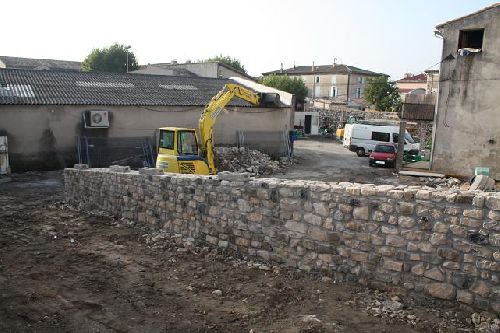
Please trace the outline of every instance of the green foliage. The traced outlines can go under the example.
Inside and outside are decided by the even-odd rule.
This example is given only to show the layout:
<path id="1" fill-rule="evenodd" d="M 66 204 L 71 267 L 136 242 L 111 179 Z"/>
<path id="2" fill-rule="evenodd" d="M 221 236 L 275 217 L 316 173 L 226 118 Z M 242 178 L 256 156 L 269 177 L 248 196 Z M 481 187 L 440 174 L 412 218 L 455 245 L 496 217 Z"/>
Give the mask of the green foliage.
<path id="1" fill-rule="evenodd" d="M 275 88 L 295 95 L 297 102 L 303 103 L 308 91 L 306 86 L 304 82 L 301 78 L 278 75 L 271 75 L 262 77 L 259 81 L 261 84 Z"/>
<path id="2" fill-rule="evenodd" d="M 138 67 L 138 63 L 134 53 L 126 49 L 125 45 L 115 43 L 109 47 L 100 49 L 96 48 L 86 57 L 81 66 L 81 70 L 85 72 L 103 72 L 126 73 L 127 69 L 127 52 L 128 54 L 128 71 L 136 70 Z"/>
<path id="3" fill-rule="evenodd" d="M 208 59 L 200 61 L 203 62 L 220 62 L 230 66 L 243 73 L 247 74 L 247 70 L 245 68 L 238 59 L 229 56 L 217 55 L 219 56 L 212 57 Z"/>
<path id="4" fill-rule="evenodd" d="M 367 85 L 364 91 L 364 99 L 369 103 L 375 106 L 375 109 L 379 111 L 397 111 L 401 105 L 401 99 L 395 81 L 389 81 L 387 76 L 380 76 L 368 80 Z"/>

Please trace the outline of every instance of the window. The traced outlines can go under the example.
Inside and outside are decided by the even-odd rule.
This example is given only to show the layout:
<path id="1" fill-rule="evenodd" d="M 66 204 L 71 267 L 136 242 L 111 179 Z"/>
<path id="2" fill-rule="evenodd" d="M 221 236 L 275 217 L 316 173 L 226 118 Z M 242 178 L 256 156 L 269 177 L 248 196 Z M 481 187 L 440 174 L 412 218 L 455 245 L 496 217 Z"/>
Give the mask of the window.
<path id="1" fill-rule="evenodd" d="M 178 138 L 178 150 L 179 154 L 184 155 L 198 155 L 198 148 L 195 133 L 194 131 L 179 131 Z"/>
<path id="2" fill-rule="evenodd" d="M 332 85 L 331 90 L 330 96 L 332 97 L 336 97 L 337 95 L 337 87 L 333 86 Z"/>
<path id="3" fill-rule="evenodd" d="M 399 135 L 400 134 L 394 133 L 393 134 L 393 143 L 398 143 Z"/>
<path id="4" fill-rule="evenodd" d="M 376 132 L 372 132 L 372 140 L 385 142 L 389 142 L 390 140 L 390 134 L 388 133 Z"/>
<path id="5" fill-rule="evenodd" d="M 360 75 L 358 78 L 357 76 L 357 82 L 361 84 L 362 82 L 363 84 L 363 79 Z"/>
<path id="6" fill-rule="evenodd" d="M 356 98 L 359 98 L 357 99 L 361 98 L 361 88 L 356 88 L 356 92 L 355 94 Z"/>
<path id="7" fill-rule="evenodd" d="M 320 83 L 320 77 L 318 76 L 316 76 L 315 81 L 315 83 Z"/>
<path id="8" fill-rule="evenodd" d="M 377 152 L 389 153 L 393 153 L 395 152 L 395 148 L 394 146 L 386 145 L 376 145 L 374 151 Z"/>
<path id="9" fill-rule="evenodd" d="M 169 149 L 174 149 L 174 133 L 173 131 L 161 130 L 160 133 L 160 140 L 159 144 L 160 148 Z"/>
<path id="10" fill-rule="evenodd" d="M 479 29 L 475 30 L 460 30 L 459 35 L 458 49 L 470 48 L 477 49 L 482 49 L 483 39 L 484 33 L 484 29 Z"/>
<path id="11" fill-rule="evenodd" d="M 332 78 L 332 83 L 331 81 L 332 85 L 336 85 L 337 84 L 336 75 L 333 75 Z"/>

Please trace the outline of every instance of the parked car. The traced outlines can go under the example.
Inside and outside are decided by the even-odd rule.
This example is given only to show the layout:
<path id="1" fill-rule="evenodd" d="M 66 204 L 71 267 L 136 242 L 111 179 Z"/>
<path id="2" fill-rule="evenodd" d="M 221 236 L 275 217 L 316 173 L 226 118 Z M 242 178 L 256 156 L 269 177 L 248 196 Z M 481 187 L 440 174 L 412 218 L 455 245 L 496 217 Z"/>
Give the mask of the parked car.
<path id="1" fill-rule="evenodd" d="M 396 162 L 397 153 L 397 149 L 395 144 L 390 143 L 386 143 L 382 144 L 376 144 L 372 152 L 369 156 L 369 166 L 385 166 L 394 167 Z"/>

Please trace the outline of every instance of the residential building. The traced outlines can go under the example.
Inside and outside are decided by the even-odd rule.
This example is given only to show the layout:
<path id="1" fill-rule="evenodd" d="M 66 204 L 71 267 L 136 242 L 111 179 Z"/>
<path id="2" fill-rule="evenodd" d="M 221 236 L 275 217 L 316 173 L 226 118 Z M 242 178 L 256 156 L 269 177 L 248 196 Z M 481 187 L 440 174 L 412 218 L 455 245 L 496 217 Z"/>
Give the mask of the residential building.
<path id="1" fill-rule="evenodd" d="M 438 93 L 439 83 L 439 70 L 426 70 L 425 73 L 427 77 L 426 95 L 427 94 L 436 94 Z"/>
<path id="2" fill-rule="evenodd" d="M 73 71 L 79 72 L 81 63 L 76 61 L 71 61 L 48 59 L 37 59 L 17 57 L 7 56 L 0 56 L 0 68 L 15 69 L 45 70 Z"/>
<path id="3" fill-rule="evenodd" d="M 364 105 L 363 96 L 367 81 L 370 78 L 382 76 L 386 74 L 378 73 L 352 66 L 334 63 L 333 65 L 305 66 L 295 66 L 291 68 L 271 71 L 262 74 L 265 76 L 272 75 L 283 75 L 301 78 L 305 83 L 308 89 L 308 97 L 314 99 L 328 99 L 340 104 L 357 105 Z"/>
<path id="4" fill-rule="evenodd" d="M 260 92 L 261 85 L 242 79 L 226 79 L 129 74 L 23 70 L 0 69 L 0 136 L 7 136 L 9 143 L 9 159 L 13 171 L 41 169 L 54 169 L 70 166 L 76 162 L 76 136 L 108 138 L 141 137 L 154 137 L 159 127 L 170 126 L 197 128 L 200 115 L 211 98 L 228 83 L 248 83 L 252 89 Z M 267 87 L 261 87 L 264 92 L 279 92 L 282 103 L 281 107 L 265 108 L 255 107 L 239 99 L 232 100 L 215 126 L 214 141 L 216 145 L 236 145 L 238 132 L 280 132 L 267 142 L 269 147 L 279 146 L 271 139 L 288 137 L 288 132 L 293 126 L 292 95 Z M 87 126 L 87 115 L 97 111 L 109 120 L 109 124 L 99 127 Z"/>
<path id="5" fill-rule="evenodd" d="M 252 77 L 224 63 L 215 61 L 205 62 L 195 62 L 177 63 L 177 61 L 173 61 L 169 63 L 160 63 L 143 65 L 137 70 L 129 72 L 135 74 L 165 75 L 170 76 L 206 77 L 213 78 L 222 78 L 241 77 L 247 79 L 253 79 Z"/>
<path id="6" fill-rule="evenodd" d="M 440 67 L 439 93 L 433 132 L 433 147 L 431 163 L 431 169 L 449 174 L 469 177 L 474 174 L 475 167 L 490 167 L 490 175 L 498 180 L 500 179 L 500 60 L 500 2 L 471 14 L 437 25 L 435 34 L 443 38 L 442 61 Z"/>
<path id="7" fill-rule="evenodd" d="M 427 87 L 427 78 L 426 74 L 422 73 L 417 75 L 410 73 L 406 73 L 404 78 L 396 81 L 396 84 L 401 95 L 408 94 L 425 94 Z"/>

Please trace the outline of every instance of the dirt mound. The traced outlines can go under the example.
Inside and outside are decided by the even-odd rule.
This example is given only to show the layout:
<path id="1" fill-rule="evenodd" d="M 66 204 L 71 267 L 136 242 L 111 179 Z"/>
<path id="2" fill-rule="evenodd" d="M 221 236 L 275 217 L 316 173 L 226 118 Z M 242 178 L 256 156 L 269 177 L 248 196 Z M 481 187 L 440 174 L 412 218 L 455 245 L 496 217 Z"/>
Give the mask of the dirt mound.
<path id="1" fill-rule="evenodd" d="M 247 172 L 259 175 L 271 175 L 283 171 L 288 164 L 288 159 L 284 159 L 279 161 L 272 160 L 270 156 L 259 151 L 246 148 L 230 147 L 217 147 L 214 149 L 216 168 L 217 166 L 218 171 L 243 172 Z"/>

